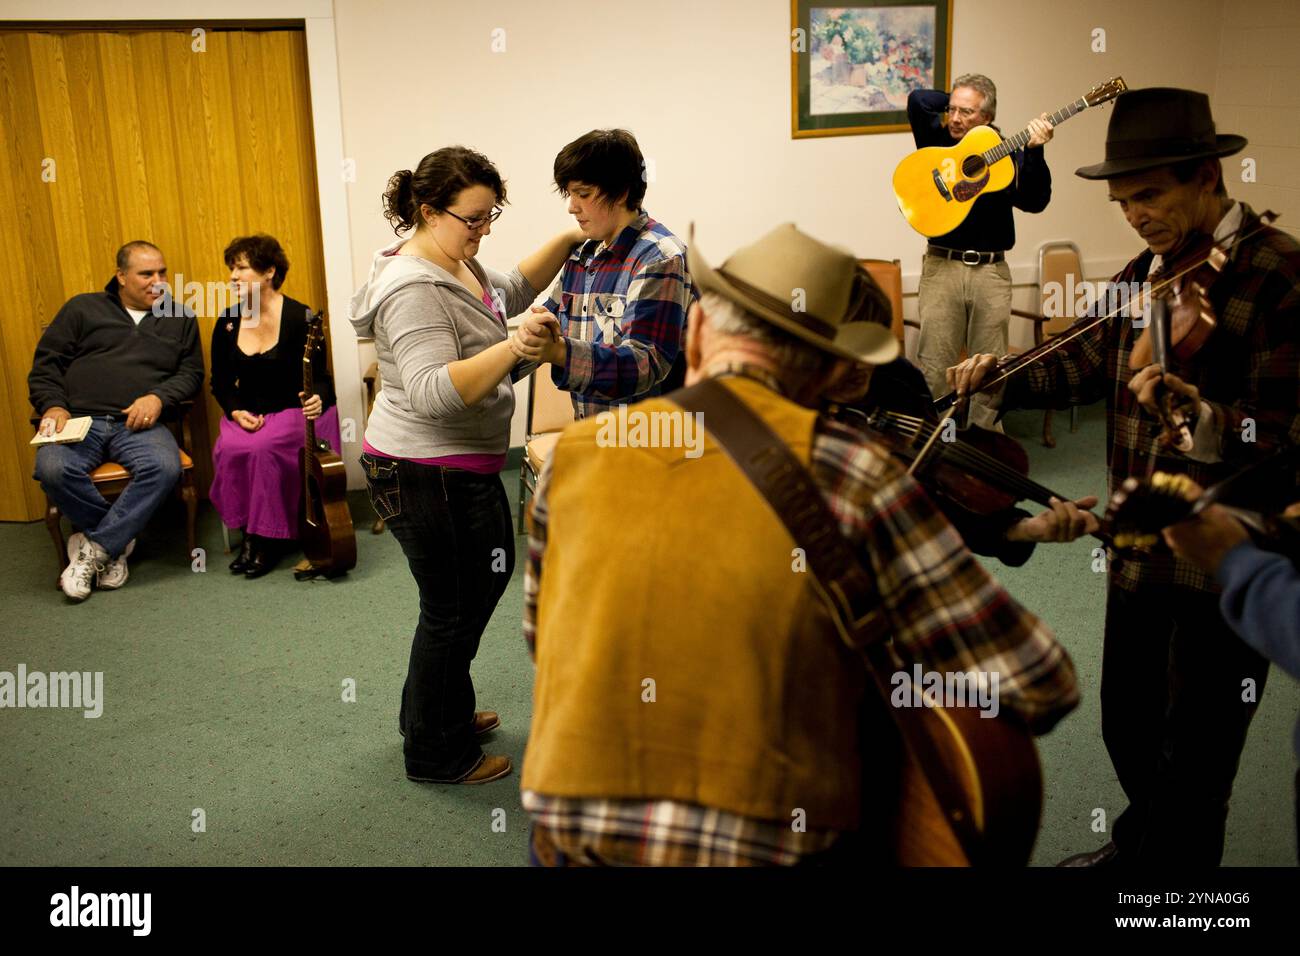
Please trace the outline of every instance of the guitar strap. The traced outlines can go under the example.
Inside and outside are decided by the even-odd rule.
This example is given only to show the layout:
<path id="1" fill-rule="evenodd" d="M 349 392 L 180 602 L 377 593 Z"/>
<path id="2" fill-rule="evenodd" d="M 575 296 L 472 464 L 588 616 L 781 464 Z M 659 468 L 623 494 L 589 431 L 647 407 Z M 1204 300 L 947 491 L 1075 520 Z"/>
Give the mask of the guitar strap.
<path id="1" fill-rule="evenodd" d="M 862 657 L 906 745 L 910 750 L 971 865 L 978 865 L 983 856 L 981 840 L 960 788 L 944 769 L 935 745 L 906 708 L 892 707 L 888 675 L 895 671 L 888 616 L 874 581 L 853 551 L 810 473 L 778 435 L 755 413 L 717 379 L 708 379 L 665 397 L 690 413 L 703 413 L 704 426 L 760 494 L 805 555 L 815 590 L 829 611 L 843 642 Z"/>

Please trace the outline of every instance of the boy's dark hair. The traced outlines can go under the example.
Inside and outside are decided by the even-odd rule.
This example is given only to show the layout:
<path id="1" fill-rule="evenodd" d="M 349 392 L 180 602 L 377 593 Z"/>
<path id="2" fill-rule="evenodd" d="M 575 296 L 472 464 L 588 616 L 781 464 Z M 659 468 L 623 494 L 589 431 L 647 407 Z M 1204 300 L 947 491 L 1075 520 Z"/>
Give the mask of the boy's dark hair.
<path id="1" fill-rule="evenodd" d="M 463 189 L 483 185 L 493 190 L 498 205 L 506 205 L 506 186 L 495 166 L 483 154 L 462 146 L 441 148 L 423 157 L 415 170 L 399 170 L 390 178 L 383 197 L 384 212 L 396 234 L 421 224 L 420 205 L 425 204 L 438 211 L 445 211 Z"/>
<path id="2" fill-rule="evenodd" d="M 289 262 L 283 249 L 277 239 L 265 234 L 233 238 L 222 254 L 227 268 L 232 267 L 241 256 L 256 272 L 263 273 L 272 267 L 276 270 L 271 280 L 271 287 L 276 290 L 280 289 L 289 268 Z"/>
<path id="3" fill-rule="evenodd" d="M 646 190 L 645 164 L 637 142 L 631 133 L 622 129 L 592 130 L 565 146 L 556 157 L 554 164 L 554 181 L 557 192 L 567 198 L 572 183 L 579 182 L 595 187 L 606 201 L 613 203 L 621 201 L 628 210 L 640 210 Z"/>

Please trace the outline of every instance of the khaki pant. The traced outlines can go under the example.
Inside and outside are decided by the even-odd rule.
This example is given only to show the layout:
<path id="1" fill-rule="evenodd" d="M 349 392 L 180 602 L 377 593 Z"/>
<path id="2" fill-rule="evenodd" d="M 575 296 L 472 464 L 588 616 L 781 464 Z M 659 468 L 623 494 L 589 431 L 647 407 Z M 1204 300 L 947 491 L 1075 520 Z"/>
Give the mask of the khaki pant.
<path id="1" fill-rule="evenodd" d="M 918 291 L 918 310 L 920 321 L 918 362 L 935 399 L 951 392 L 946 382 L 946 370 L 957 363 L 963 350 L 969 355 L 988 353 L 1001 357 L 1007 353 L 1012 287 L 1010 270 L 1006 262 L 969 266 L 960 261 L 924 255 Z M 971 402 L 971 422 L 991 427 L 997 414 L 980 395 Z"/>

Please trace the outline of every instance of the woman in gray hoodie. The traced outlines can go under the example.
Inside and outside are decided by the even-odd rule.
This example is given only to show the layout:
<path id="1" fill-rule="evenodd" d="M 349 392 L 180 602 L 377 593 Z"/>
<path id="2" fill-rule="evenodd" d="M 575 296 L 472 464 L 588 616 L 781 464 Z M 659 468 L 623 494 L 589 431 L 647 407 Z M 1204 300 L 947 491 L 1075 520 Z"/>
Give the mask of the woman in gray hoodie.
<path id="1" fill-rule="evenodd" d="M 481 266 L 475 256 L 506 201 L 506 186 L 490 160 L 465 147 L 448 147 L 426 155 L 415 169 L 394 173 L 384 196 L 385 213 L 400 238 L 375 254 L 370 276 L 351 301 L 351 320 L 359 335 L 374 338 L 382 383 L 365 430 L 362 459 L 372 503 L 402 548 L 420 593 L 420 607 L 399 714 L 408 779 L 424 782 L 476 784 L 503 777 L 512 770 L 508 756 L 485 755 L 477 738 L 501 725 L 493 711 L 476 712 L 470 669 L 482 634 L 514 571 L 514 534 L 508 500 L 499 475 L 505 462 L 514 403 L 513 379 L 539 354 L 507 331 L 506 318 L 525 311 L 556 274 L 581 236 L 576 229 L 553 238 L 506 275 Z"/>

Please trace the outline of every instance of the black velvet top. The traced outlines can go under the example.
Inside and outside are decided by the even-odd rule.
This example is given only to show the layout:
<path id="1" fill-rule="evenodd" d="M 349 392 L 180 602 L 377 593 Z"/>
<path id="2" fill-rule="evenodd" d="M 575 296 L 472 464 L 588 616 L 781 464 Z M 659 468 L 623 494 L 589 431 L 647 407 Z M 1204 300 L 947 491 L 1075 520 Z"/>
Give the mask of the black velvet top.
<path id="1" fill-rule="evenodd" d="M 228 419 L 234 410 L 242 409 L 252 414 L 267 414 L 302 405 L 297 393 L 302 390 L 302 363 L 307 337 L 307 306 L 286 296 L 283 301 L 278 342 L 269 350 L 250 357 L 237 344 L 240 320 L 237 305 L 222 313 L 214 327 L 211 346 L 211 386 L 213 394 Z M 312 373 L 315 392 L 321 396 L 324 411 L 334 405 L 336 400 L 333 383 L 327 369 L 323 341 L 314 347 L 312 357 Z"/>

